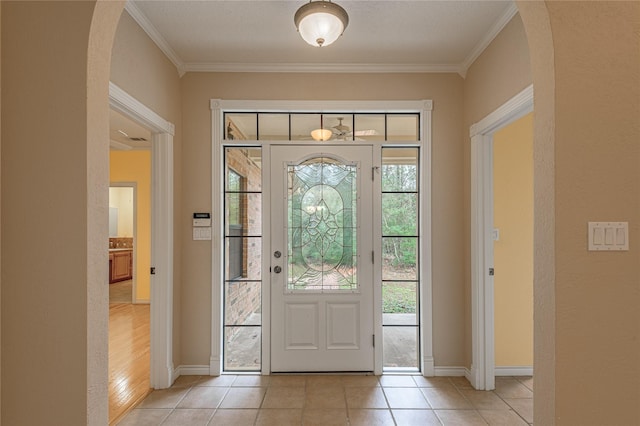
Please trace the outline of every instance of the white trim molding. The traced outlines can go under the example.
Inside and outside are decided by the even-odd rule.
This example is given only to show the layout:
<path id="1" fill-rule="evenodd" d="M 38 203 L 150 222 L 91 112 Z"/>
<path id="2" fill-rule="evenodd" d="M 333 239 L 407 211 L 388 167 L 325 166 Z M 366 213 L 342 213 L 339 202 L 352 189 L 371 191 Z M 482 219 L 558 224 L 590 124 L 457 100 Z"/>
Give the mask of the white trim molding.
<path id="1" fill-rule="evenodd" d="M 472 362 L 469 374 L 469 380 L 474 388 L 481 390 L 491 390 L 495 388 L 494 308 L 493 253 L 493 132 L 533 111 L 533 86 L 529 86 L 470 128 L 471 144 L 471 300 L 472 322 Z"/>
<path id="2" fill-rule="evenodd" d="M 212 257 L 211 310 L 212 314 L 211 323 L 211 351 L 209 363 L 209 374 L 216 377 L 223 372 L 223 341 L 223 298 L 224 266 L 222 245 L 224 241 L 224 222 L 218 219 L 222 218 L 224 192 L 222 187 L 224 170 L 220 166 L 223 160 L 222 153 L 222 134 L 224 125 L 222 121 L 221 100 L 210 100 L 210 106 L 212 120 L 211 124 L 212 138 L 212 177 L 212 223 L 217 225 L 212 226 L 212 239 L 211 243 Z"/>
<path id="3" fill-rule="evenodd" d="M 507 9 L 498 19 L 485 35 L 485 36 L 481 38 L 471 52 L 459 66 L 459 69 L 458 73 L 464 78 L 468 70 L 475 61 L 482 53 L 518 12 L 515 2 L 511 2 Z"/>
<path id="4" fill-rule="evenodd" d="M 183 376 L 209 376 L 209 365 L 180 365 L 173 370 L 172 381 L 175 381 L 178 377 Z"/>
<path id="5" fill-rule="evenodd" d="M 435 364 L 433 350 L 433 314 L 432 269 L 432 140 L 432 119 L 433 101 L 425 100 L 422 105 L 421 118 L 421 127 L 422 141 L 420 165 L 421 178 L 420 183 L 423 189 L 419 192 L 422 214 L 420 218 L 420 249 L 421 257 L 420 268 L 421 322 L 421 353 L 422 357 L 421 364 L 421 371 L 424 376 L 435 376 Z"/>
<path id="6" fill-rule="evenodd" d="M 142 103 L 130 95 L 114 83 L 109 82 L 109 100 L 111 108 L 127 116 L 156 133 L 167 133 L 173 136 L 175 135 L 175 128 L 174 124 L 166 120 Z"/>
<path id="7" fill-rule="evenodd" d="M 455 377 L 468 377 L 469 370 L 467 368 L 460 366 L 443 366 L 441 367 L 435 367 L 434 371 L 436 376 Z"/>
<path id="8" fill-rule="evenodd" d="M 185 66 L 184 62 L 155 27 L 133 1 L 127 0 L 125 4 L 125 9 L 128 13 L 172 63 L 176 66 L 177 71 L 180 77 L 184 76 L 185 70 Z"/>
<path id="9" fill-rule="evenodd" d="M 350 101 L 307 101 L 229 100 L 211 99 L 212 162 L 214 173 L 212 177 L 212 218 L 217 225 L 213 228 L 212 248 L 211 349 L 209 375 L 222 375 L 223 352 L 222 337 L 223 318 L 222 309 L 223 255 L 221 242 L 223 238 L 223 222 L 216 219 L 222 217 L 223 195 L 223 143 L 223 115 L 224 111 L 243 112 L 272 112 L 293 113 L 306 112 L 329 113 L 333 112 L 350 113 L 420 113 L 421 140 L 413 143 L 421 147 L 421 196 L 420 203 L 422 215 L 420 225 L 421 244 L 420 249 L 421 258 L 420 287 L 421 294 L 420 329 L 420 370 L 426 376 L 433 376 L 438 374 L 434 361 L 433 348 L 432 244 L 432 204 L 431 199 L 432 163 L 432 100 Z M 262 374 L 270 374 L 270 291 L 264 291 L 262 301 Z M 374 360 L 374 374 L 383 374 L 382 345 L 376 345 Z M 382 341 L 382 316 L 374 318 L 374 334 Z M 234 141 L 233 143 L 268 146 L 269 141 Z M 265 168 L 270 164 L 269 150 L 264 148 L 262 161 Z M 374 304 L 381 307 L 381 291 L 374 291 Z M 263 200 L 270 199 L 268 185 L 263 185 Z M 263 259 L 269 258 L 269 247 L 263 243 Z M 268 277 L 268 266 L 265 262 L 262 277 Z M 263 237 L 269 241 L 269 229 L 265 227 Z M 263 223 L 269 223 L 268 213 L 263 218 Z M 264 279 L 263 288 L 269 288 L 268 282 Z M 375 250 L 378 261 L 381 250 Z M 379 153 L 374 158 L 381 162 Z M 456 371 L 461 376 L 464 372 Z"/>
<path id="10" fill-rule="evenodd" d="M 183 72 L 246 72 L 269 73 L 459 73 L 462 77 L 467 70 L 459 64 L 393 64 L 371 63 L 343 63 L 339 64 L 331 63 L 217 63 L 186 63 L 183 68 Z"/>
<path id="11" fill-rule="evenodd" d="M 495 366 L 495 377 L 502 376 L 533 376 L 533 366 Z"/>
<path id="12" fill-rule="evenodd" d="M 172 384 L 173 360 L 172 355 L 173 341 L 173 221 L 173 137 L 167 133 L 153 133 L 152 138 L 152 231 L 151 266 L 155 269 L 155 273 L 151 275 L 151 319 L 152 323 L 151 332 L 151 358 L 152 380 L 151 385 L 156 389 L 169 388 Z"/>

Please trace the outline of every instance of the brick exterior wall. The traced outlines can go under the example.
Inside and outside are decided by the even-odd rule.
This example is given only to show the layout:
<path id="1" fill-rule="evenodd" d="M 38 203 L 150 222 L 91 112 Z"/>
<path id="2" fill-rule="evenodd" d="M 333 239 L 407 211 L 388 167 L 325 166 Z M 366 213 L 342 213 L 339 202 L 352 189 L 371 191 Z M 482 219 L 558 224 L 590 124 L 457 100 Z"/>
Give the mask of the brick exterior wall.
<path id="1" fill-rule="evenodd" d="M 226 289 L 225 324 L 244 324 L 249 322 L 253 324 L 260 324 L 256 318 L 250 318 L 252 314 L 261 312 L 261 285 L 262 201 L 261 194 L 248 193 L 240 195 L 242 234 L 252 238 L 242 238 L 242 275 L 235 280 L 225 283 Z M 259 152 L 259 148 L 227 148 L 226 153 L 226 159 L 227 167 L 241 176 L 241 191 L 261 191 L 261 167 L 250 157 L 250 153 Z M 227 329 L 227 339 L 232 336 Z M 246 282 L 240 280 L 250 280 L 253 282 Z"/>

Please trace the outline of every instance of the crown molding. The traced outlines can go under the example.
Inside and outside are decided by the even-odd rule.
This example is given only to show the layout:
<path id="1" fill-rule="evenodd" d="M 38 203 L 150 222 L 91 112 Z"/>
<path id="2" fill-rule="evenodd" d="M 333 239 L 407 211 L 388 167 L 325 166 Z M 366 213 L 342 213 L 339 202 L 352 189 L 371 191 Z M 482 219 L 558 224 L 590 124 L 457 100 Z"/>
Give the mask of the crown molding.
<path id="1" fill-rule="evenodd" d="M 461 70 L 460 74 L 465 77 L 469 68 L 502 30 L 518 12 L 515 2 L 511 2 L 507 9 L 494 24 L 481 40 L 479 41 L 471 52 L 459 66 Z"/>
<path id="2" fill-rule="evenodd" d="M 244 100 L 222 99 L 210 99 L 210 110 L 222 110 L 238 112 L 246 111 L 277 112 L 303 112 L 326 113 L 335 112 L 352 113 L 388 113 L 429 111 L 433 110 L 433 101 L 429 99 L 421 100 L 387 100 L 381 101 L 371 100 L 367 101 L 343 100 Z"/>
<path id="3" fill-rule="evenodd" d="M 176 67 L 180 78 L 185 73 L 184 68 L 185 64 L 182 60 L 165 39 L 153 25 L 146 16 L 131 0 L 126 0 L 125 9 L 129 14 L 138 24 L 158 47 Z"/>
<path id="4" fill-rule="evenodd" d="M 454 64 L 431 65 L 427 64 L 379 64 L 373 63 L 353 64 L 316 64 L 294 63 L 186 63 L 184 67 L 184 72 L 259 72 L 268 73 L 272 72 L 276 73 L 457 73 L 461 75 L 463 70 L 460 65 Z"/>

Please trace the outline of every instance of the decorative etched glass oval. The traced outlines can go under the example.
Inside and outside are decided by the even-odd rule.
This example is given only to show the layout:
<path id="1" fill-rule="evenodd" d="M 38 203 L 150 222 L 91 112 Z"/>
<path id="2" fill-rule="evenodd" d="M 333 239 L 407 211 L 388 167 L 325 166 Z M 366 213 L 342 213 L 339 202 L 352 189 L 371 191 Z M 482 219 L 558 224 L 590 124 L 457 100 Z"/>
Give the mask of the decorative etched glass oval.
<path id="1" fill-rule="evenodd" d="M 356 212 L 357 198 L 357 165 L 325 157 L 316 157 L 294 165 L 287 165 L 289 187 L 288 192 L 288 226 L 289 248 L 287 290 L 326 291 L 357 290 Z"/>

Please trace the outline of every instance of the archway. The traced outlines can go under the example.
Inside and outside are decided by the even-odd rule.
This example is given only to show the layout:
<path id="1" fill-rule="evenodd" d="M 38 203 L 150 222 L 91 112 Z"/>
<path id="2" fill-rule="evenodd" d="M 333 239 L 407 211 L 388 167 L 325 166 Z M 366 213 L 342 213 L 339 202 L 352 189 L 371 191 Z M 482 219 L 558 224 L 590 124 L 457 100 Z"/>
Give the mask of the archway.
<path id="1" fill-rule="evenodd" d="M 555 285 L 555 183 L 554 179 L 555 161 L 555 136 L 553 132 L 555 125 L 555 74 L 554 51 L 551 28 L 547 7 L 544 2 L 530 2 L 518 1 L 517 5 L 526 31 L 529 46 L 534 92 L 534 186 L 534 284 L 534 372 L 535 376 L 534 399 L 534 417 L 537 424 L 555 424 L 555 332 Z"/>
<path id="2" fill-rule="evenodd" d="M 3 242 L 40 241 L 40 247 L 31 251 L 19 244 L 3 254 L 2 386 L 12 391 L 2 393 L 3 419 L 7 424 L 105 424 L 107 417 L 107 315 L 105 290 L 100 285 L 107 274 L 103 258 L 107 234 L 108 140 L 108 90 L 111 50 L 114 36 L 124 3 L 108 1 L 68 2 L 57 10 L 58 3 L 2 2 L 4 38 L 25 42 L 13 50 L 3 62 L 3 105 L 18 105 L 6 118 L 17 118 L 16 123 L 26 123 L 17 116 L 40 115 L 40 126 L 52 126 L 45 131 L 22 135 L 11 120 L 3 120 L 3 147 L 17 155 L 3 163 L 3 222 L 39 224 L 42 204 L 35 204 L 17 194 L 25 189 L 24 179 L 29 179 L 28 172 L 56 174 L 55 158 L 45 158 L 47 151 L 34 160 L 29 155 L 34 139 L 44 141 L 38 147 L 60 143 L 70 155 L 69 145 L 84 147 L 82 152 L 65 159 L 70 171 L 65 177 L 79 188 L 70 196 L 74 207 L 82 210 L 74 223 L 69 219 L 57 224 L 62 235 L 69 237 L 67 249 L 79 265 L 71 280 L 58 271 L 53 284 L 71 281 L 72 290 L 86 288 L 86 293 L 57 309 L 44 309 L 47 323 L 40 314 L 37 321 L 27 317 L 53 301 L 46 291 L 52 280 L 36 268 L 27 269 L 35 255 L 41 255 L 53 262 L 64 259 L 57 243 L 59 236 L 42 226 L 3 227 Z M 554 142 L 553 128 L 555 119 L 553 46 L 548 14 L 545 3 L 525 2 L 518 5 L 529 37 L 536 92 L 535 155 L 536 212 L 547 219 L 535 225 L 535 267 L 536 317 L 535 332 L 536 406 L 536 423 L 553 424 L 555 358 L 554 323 L 554 183 L 553 178 Z M 65 392 L 52 393 L 25 385 L 29 380 L 65 384 Z M 38 182 L 28 186 L 31 198 L 47 197 L 48 186 L 38 189 Z M 52 64 L 56 66 L 54 78 L 44 79 L 38 74 Z M 42 361 L 43 354 L 54 367 L 38 371 L 33 366 Z M 64 347 L 59 344 L 68 334 L 77 338 Z M 66 183 L 62 178 L 55 178 L 49 185 Z M 29 83 L 47 80 L 34 89 Z M 34 28 L 34 24 L 50 24 L 45 28 Z M 5 41 L 3 54 L 12 47 Z M 20 85 L 12 85 L 21 73 Z M 66 56 L 56 57 L 62 51 Z"/>
<path id="3" fill-rule="evenodd" d="M 548 172 L 553 171 L 553 134 L 547 131 L 553 127 L 553 98 L 552 94 L 553 80 L 553 49 L 546 7 L 544 3 L 519 5 L 530 41 L 530 46 L 534 71 L 534 84 L 536 88 L 536 103 L 538 107 L 549 102 L 551 108 L 545 108 L 545 117 L 536 116 L 536 153 L 544 155 L 543 161 L 536 161 L 536 188 L 544 188 L 546 196 L 536 198 L 535 210 L 539 213 L 537 217 L 553 217 L 553 174 Z M 552 386 L 545 391 L 544 396 L 537 392 L 536 399 L 545 409 L 545 414 L 553 419 L 553 410 L 550 409 L 555 402 L 553 395 L 553 362 L 549 362 L 550 354 L 554 354 L 555 344 L 552 340 L 541 341 L 542 330 L 553 329 L 553 323 L 549 323 L 555 316 L 535 311 L 538 322 L 542 318 L 546 318 L 546 324 L 536 324 L 536 375 L 537 389 L 546 388 L 543 383 L 548 383 Z M 553 311 L 553 284 L 553 271 L 554 257 L 551 251 L 536 250 L 535 262 L 536 266 L 536 309 L 541 306 Z M 547 219 L 544 223 L 536 223 L 536 245 L 553 246 L 553 228 Z M 91 34 L 101 33 L 105 29 L 95 24 L 100 22 L 100 8 L 96 6 Z M 112 29 L 115 33 L 116 20 Z M 535 418 L 541 419 L 540 413 Z M 544 87 L 550 87 L 545 92 Z M 97 74 L 101 70 L 95 70 Z M 108 79 L 108 68 L 106 72 Z M 88 81 L 92 80 L 90 75 Z"/>

